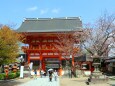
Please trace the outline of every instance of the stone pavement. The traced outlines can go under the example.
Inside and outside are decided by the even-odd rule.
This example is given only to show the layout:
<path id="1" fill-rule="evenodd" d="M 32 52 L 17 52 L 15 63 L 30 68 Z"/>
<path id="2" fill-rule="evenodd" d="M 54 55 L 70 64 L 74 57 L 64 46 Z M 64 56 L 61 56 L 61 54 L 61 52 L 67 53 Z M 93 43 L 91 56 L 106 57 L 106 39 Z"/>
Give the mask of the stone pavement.
<path id="1" fill-rule="evenodd" d="M 50 82 L 48 77 L 44 77 L 42 78 L 32 79 L 29 81 L 25 83 L 18 85 L 15 86 L 60 86 L 59 78 L 58 77 L 57 81 L 53 81 L 55 80 L 53 78 L 52 82 Z"/>
<path id="2" fill-rule="evenodd" d="M 57 81 L 54 81 L 54 78 L 52 82 L 49 82 L 48 76 L 45 78 L 46 77 L 42 78 L 38 77 L 36 81 L 36 79 L 27 77 L 23 79 L 18 78 L 16 79 L 8 80 L 4 80 L 0 81 L 0 86 L 88 86 L 88 85 L 85 84 L 87 83 L 85 83 L 88 78 L 89 77 L 85 77 L 73 78 L 63 77 L 59 77 Z M 92 80 L 89 85 L 89 86 L 110 86 L 115 86 L 115 84 L 113 85 L 111 83 L 111 82 L 115 82 L 115 81 L 109 80 L 111 79 L 107 80 L 103 80 L 99 79 L 101 80 L 93 79 Z"/>

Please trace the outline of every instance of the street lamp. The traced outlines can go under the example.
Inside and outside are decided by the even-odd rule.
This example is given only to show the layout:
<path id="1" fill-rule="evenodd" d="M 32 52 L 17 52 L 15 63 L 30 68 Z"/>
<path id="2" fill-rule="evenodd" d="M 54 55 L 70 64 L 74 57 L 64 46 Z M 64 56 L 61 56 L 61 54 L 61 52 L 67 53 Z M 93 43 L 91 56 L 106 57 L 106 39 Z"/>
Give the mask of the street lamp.
<path id="1" fill-rule="evenodd" d="M 24 59 L 22 55 L 20 58 L 20 62 L 21 66 L 24 65 Z"/>

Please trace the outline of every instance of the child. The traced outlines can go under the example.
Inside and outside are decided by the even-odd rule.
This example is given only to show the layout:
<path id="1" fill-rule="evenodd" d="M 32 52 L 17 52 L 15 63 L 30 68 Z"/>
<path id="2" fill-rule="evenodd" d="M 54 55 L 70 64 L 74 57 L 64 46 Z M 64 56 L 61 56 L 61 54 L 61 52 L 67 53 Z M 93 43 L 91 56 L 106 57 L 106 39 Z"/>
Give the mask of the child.
<path id="1" fill-rule="evenodd" d="M 35 68 L 34 73 L 34 79 L 37 79 L 37 70 Z"/>

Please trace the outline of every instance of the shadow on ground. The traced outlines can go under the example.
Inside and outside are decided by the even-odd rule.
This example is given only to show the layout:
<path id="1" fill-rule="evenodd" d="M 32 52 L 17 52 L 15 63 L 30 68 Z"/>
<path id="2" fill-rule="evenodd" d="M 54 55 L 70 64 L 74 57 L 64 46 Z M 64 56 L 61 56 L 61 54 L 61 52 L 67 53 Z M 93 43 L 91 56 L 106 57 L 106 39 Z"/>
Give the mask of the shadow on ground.
<path id="1" fill-rule="evenodd" d="M 28 81 L 29 79 L 28 80 L 22 79 L 18 79 L 14 80 L 4 80 L 0 81 L 0 86 L 17 86 L 24 83 Z"/>

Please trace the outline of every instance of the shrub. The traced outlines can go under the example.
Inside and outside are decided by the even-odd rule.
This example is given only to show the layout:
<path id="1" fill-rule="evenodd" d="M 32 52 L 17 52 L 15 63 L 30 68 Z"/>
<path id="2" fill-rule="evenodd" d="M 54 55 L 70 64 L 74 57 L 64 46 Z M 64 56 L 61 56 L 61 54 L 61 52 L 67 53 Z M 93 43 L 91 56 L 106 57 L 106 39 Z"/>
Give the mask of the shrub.
<path id="1" fill-rule="evenodd" d="M 19 77 L 20 76 L 20 72 L 16 72 L 16 77 Z"/>
<path id="2" fill-rule="evenodd" d="M 0 76 L 0 80 L 4 80 L 5 78 L 5 74 L 1 73 Z"/>
<path id="3" fill-rule="evenodd" d="M 12 79 L 16 78 L 16 73 L 9 73 L 8 76 L 9 79 Z"/>
<path id="4" fill-rule="evenodd" d="M 8 79 L 13 79 L 17 77 L 19 77 L 20 73 L 21 72 L 17 72 L 15 73 L 12 72 L 8 74 Z M 0 76 L 0 80 L 2 80 L 6 79 L 6 77 L 5 73 L 1 73 Z"/>

